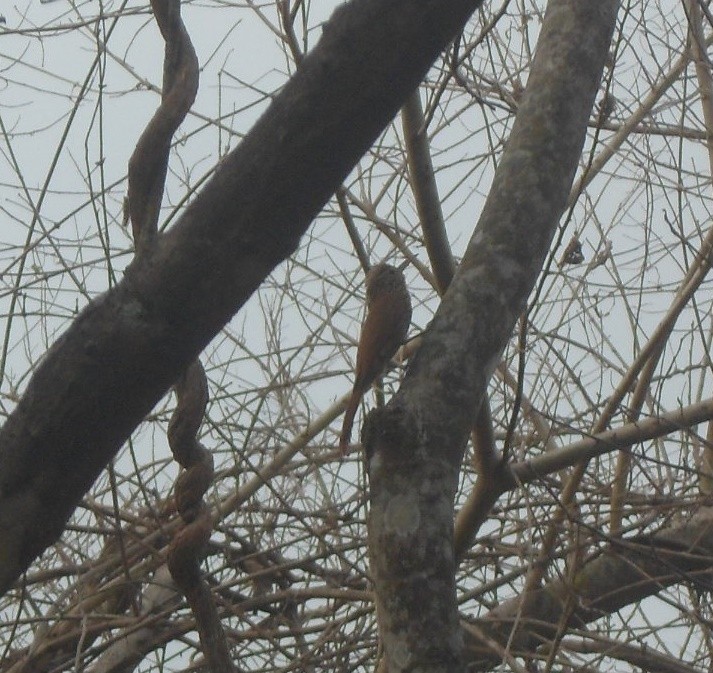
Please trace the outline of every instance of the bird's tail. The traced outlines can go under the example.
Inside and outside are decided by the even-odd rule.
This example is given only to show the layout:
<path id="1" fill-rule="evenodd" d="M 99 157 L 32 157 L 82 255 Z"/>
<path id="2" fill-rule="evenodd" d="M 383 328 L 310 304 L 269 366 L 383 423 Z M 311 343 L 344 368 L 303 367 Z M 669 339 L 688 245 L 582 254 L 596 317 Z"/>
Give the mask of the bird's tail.
<path id="1" fill-rule="evenodd" d="M 355 386 L 346 408 L 343 420 L 342 430 L 340 435 L 339 446 L 343 455 L 347 455 L 349 452 L 349 446 L 354 420 L 361 396 Z"/>

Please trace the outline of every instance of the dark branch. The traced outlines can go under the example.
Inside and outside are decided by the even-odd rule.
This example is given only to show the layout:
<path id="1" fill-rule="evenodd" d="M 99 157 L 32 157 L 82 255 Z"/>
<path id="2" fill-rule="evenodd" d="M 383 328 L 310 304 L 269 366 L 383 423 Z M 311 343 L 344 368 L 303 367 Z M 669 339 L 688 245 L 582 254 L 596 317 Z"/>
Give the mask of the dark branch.
<path id="1" fill-rule="evenodd" d="M 168 234 L 158 239 L 154 251 L 133 264 L 120 284 L 90 304 L 52 348 L 39 366 L 19 404 L 0 432 L 0 537 L 2 544 L 0 591 L 5 592 L 31 561 L 60 535 L 75 506 L 128 436 L 187 366 L 247 300 L 273 268 L 293 252 L 314 217 L 427 72 L 429 67 L 465 22 L 480 0 L 355 0 L 339 9 L 325 26 L 322 39 L 239 146 L 223 162 L 213 178 Z"/>

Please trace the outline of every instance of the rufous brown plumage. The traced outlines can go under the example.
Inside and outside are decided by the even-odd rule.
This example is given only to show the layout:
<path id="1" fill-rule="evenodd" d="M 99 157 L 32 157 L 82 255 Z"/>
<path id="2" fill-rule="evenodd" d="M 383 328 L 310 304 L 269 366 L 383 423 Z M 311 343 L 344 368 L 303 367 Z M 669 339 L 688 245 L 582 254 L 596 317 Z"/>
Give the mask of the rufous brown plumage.
<path id="1" fill-rule="evenodd" d="M 412 311 L 410 296 L 401 270 L 385 263 L 379 263 L 370 269 L 366 277 L 366 316 L 362 326 L 357 354 L 355 380 L 351 396 L 346 408 L 339 442 L 341 450 L 345 455 L 348 451 L 354 419 L 361 398 L 385 367 L 405 339 L 410 323 Z"/>

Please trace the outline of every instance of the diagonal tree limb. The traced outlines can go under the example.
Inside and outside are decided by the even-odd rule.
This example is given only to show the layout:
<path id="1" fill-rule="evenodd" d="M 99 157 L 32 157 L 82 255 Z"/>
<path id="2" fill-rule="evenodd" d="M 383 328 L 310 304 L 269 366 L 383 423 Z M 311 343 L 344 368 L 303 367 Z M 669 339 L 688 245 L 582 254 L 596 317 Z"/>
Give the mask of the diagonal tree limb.
<path id="1" fill-rule="evenodd" d="M 543 644 L 555 636 L 559 624 L 572 597 L 576 596 L 575 606 L 568 618 L 568 626 L 578 628 L 660 592 L 664 588 L 684 583 L 691 584 L 701 591 L 709 591 L 713 580 L 710 561 L 713 554 L 713 509 L 704 507 L 688 521 L 653 533 L 612 542 L 584 563 L 571 580 L 553 580 L 524 596 L 517 596 L 501 604 L 484 617 L 473 621 L 477 629 L 473 632 L 465 625 L 469 663 L 474 671 L 491 670 L 499 661 L 492 648 L 484 642 L 483 636 L 503 645 L 510 642 L 511 652 L 532 654 Z"/>
<path id="2" fill-rule="evenodd" d="M 337 187 L 391 119 L 441 51 L 464 24 L 481 0 L 354 0 L 336 11 L 325 25 L 322 38 L 241 144 L 224 159 L 215 175 L 166 235 L 159 237 L 152 252 L 130 266 L 123 281 L 88 305 L 42 360 L 21 399 L 0 432 L 0 590 L 4 592 L 43 549 L 57 539 L 73 509 L 117 450 L 178 376 L 241 307 L 272 269 L 296 249 L 303 233 Z"/>

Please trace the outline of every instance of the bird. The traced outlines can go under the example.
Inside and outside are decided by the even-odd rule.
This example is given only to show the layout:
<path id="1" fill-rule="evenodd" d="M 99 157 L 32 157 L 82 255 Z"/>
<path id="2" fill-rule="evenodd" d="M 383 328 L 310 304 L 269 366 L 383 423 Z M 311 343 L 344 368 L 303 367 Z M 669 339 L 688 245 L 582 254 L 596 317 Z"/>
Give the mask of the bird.
<path id="1" fill-rule="evenodd" d="M 406 338 L 411 319 L 412 310 L 410 297 L 402 270 L 386 263 L 380 263 L 371 267 L 366 276 L 365 282 L 366 292 L 366 316 L 362 325 L 357 352 L 355 379 L 351 395 L 345 411 L 339 445 L 343 455 L 347 455 L 355 415 L 361 398 L 380 374 Z"/>

